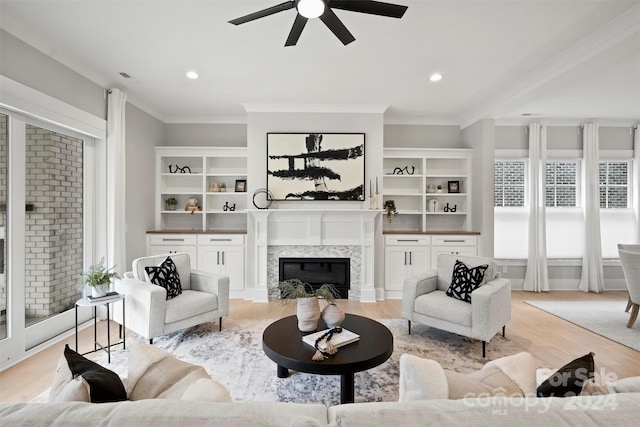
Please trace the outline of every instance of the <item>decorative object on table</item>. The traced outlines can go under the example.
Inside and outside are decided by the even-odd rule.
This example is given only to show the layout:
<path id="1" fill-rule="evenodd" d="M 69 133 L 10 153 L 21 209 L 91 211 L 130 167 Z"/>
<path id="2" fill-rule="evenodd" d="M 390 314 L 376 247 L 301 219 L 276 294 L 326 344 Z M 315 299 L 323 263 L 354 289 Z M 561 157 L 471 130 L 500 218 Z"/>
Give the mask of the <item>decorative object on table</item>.
<path id="1" fill-rule="evenodd" d="M 339 296 L 339 292 L 334 285 L 326 283 L 315 289 L 309 284 L 298 279 L 290 279 L 278 283 L 280 293 L 281 301 L 285 303 L 295 299 L 297 303 L 297 309 L 298 327 L 301 332 L 312 332 L 316 330 L 321 314 L 319 303 L 319 298 L 330 304 L 334 303 L 336 298 Z"/>
<path id="2" fill-rule="evenodd" d="M 220 192 L 220 185 L 216 182 L 212 182 L 209 189 L 209 192 Z"/>
<path id="3" fill-rule="evenodd" d="M 268 209 L 272 205 L 273 201 L 273 195 L 268 189 L 264 188 L 259 188 L 254 192 L 252 200 L 253 205 L 258 209 Z"/>
<path id="4" fill-rule="evenodd" d="M 198 204 L 198 199 L 194 197 L 190 197 L 192 198 L 189 198 L 185 207 L 185 211 L 190 211 L 193 216 L 194 212 L 202 210 Z"/>
<path id="5" fill-rule="evenodd" d="M 406 174 L 409 175 L 413 175 L 415 172 L 415 166 L 411 166 L 411 171 L 409 171 L 409 166 L 406 166 L 402 168 L 398 167 L 394 168 L 392 175 L 402 175 Z"/>
<path id="6" fill-rule="evenodd" d="M 345 314 L 343 310 L 335 303 L 329 303 L 322 309 L 321 314 L 321 318 L 329 328 L 332 328 L 341 325 L 345 318 Z"/>
<path id="7" fill-rule="evenodd" d="M 220 185 L 220 192 L 226 192 L 226 184 L 225 182 L 221 182 Z"/>
<path id="8" fill-rule="evenodd" d="M 188 173 L 192 173 L 191 170 L 189 166 L 185 166 L 181 167 L 178 165 L 170 165 L 172 164 L 168 165 L 169 171 L 170 173 L 174 174 L 179 173 L 183 174 Z"/>
<path id="9" fill-rule="evenodd" d="M 437 193 L 441 193 L 443 192 L 442 187 L 442 185 L 440 184 L 437 185 L 437 189 L 436 191 Z"/>
<path id="10" fill-rule="evenodd" d="M 338 326 L 337 326 L 312 334 L 304 336 L 302 339 L 305 343 L 313 346 L 316 350 L 312 358 L 313 361 L 321 361 L 338 352 L 338 348 L 345 345 L 356 341 L 360 339 L 359 335 Z"/>
<path id="11" fill-rule="evenodd" d="M 448 192 L 451 193 L 459 193 L 460 191 L 459 185 L 459 181 L 448 181 Z"/>
<path id="12" fill-rule="evenodd" d="M 232 206 L 230 206 L 228 200 L 223 207 L 223 211 L 235 211 L 236 206 L 235 202 Z"/>
<path id="13" fill-rule="evenodd" d="M 166 208 L 166 209 L 171 211 L 175 211 L 178 203 L 177 199 L 173 197 L 170 197 L 165 200 Z"/>
<path id="14" fill-rule="evenodd" d="M 364 201 L 364 133 L 339 134 L 331 133 L 267 133 L 267 188 L 272 192 L 274 200 L 333 200 Z"/>
<path id="15" fill-rule="evenodd" d="M 436 199 L 429 199 L 427 203 L 427 211 L 430 212 L 438 212 L 439 210 L 439 201 Z"/>
<path id="16" fill-rule="evenodd" d="M 457 205 L 452 206 L 454 207 L 449 207 L 449 203 L 446 203 L 445 207 L 443 209 L 444 213 L 445 212 L 455 213 L 457 209 Z"/>
<path id="17" fill-rule="evenodd" d="M 102 258 L 100 263 L 90 266 L 89 271 L 83 275 L 83 283 L 91 288 L 91 295 L 95 297 L 104 296 L 109 290 L 112 279 L 119 278 L 118 274 L 114 271 L 112 271 L 115 266 L 108 268 L 104 265 L 104 258 Z"/>
<path id="18" fill-rule="evenodd" d="M 246 180 L 236 180 L 235 183 L 235 192 L 246 192 Z"/>
<path id="19" fill-rule="evenodd" d="M 436 193 L 436 185 L 431 183 L 429 184 L 427 184 L 426 191 L 427 189 L 427 193 Z"/>
<path id="20" fill-rule="evenodd" d="M 386 200 L 384 203 L 383 207 L 386 212 L 387 220 L 390 224 L 392 221 L 392 215 L 395 215 L 394 216 L 398 214 L 396 209 L 395 202 L 394 200 Z"/>

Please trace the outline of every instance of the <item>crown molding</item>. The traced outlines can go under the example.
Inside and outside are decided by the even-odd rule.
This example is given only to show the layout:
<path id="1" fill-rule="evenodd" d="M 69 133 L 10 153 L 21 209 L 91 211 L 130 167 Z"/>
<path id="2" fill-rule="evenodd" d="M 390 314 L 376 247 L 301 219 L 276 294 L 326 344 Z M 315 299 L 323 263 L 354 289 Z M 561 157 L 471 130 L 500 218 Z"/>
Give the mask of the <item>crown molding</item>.
<path id="1" fill-rule="evenodd" d="M 384 104 L 271 104 L 249 103 L 241 104 L 248 113 L 334 113 L 347 114 L 351 113 L 356 114 L 383 114 L 390 105 Z"/>

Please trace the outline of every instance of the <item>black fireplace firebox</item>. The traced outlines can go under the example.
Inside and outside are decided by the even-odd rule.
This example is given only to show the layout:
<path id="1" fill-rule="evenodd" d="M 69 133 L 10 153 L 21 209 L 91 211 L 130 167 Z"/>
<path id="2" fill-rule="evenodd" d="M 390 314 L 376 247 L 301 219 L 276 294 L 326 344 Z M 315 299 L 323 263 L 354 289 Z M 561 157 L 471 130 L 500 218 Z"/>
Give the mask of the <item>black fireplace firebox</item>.
<path id="1" fill-rule="evenodd" d="M 294 279 L 298 279 L 309 284 L 315 289 L 319 288 L 322 284 L 327 283 L 333 284 L 338 291 L 341 299 L 348 299 L 348 293 L 350 286 L 350 258 L 279 258 L 279 281 Z"/>

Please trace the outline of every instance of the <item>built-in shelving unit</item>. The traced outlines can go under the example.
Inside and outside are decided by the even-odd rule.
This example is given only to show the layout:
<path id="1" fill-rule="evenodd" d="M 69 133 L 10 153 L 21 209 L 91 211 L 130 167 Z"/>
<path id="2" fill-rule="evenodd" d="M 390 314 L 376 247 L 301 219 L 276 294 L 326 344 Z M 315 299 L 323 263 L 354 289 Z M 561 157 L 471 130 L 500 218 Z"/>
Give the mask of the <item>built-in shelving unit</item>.
<path id="1" fill-rule="evenodd" d="M 247 150 L 243 147 L 156 147 L 156 168 L 157 172 L 156 199 L 156 229 L 161 230 L 165 229 L 180 230 L 246 229 L 247 187 Z M 197 199 L 197 210 L 186 209 L 189 199 Z M 178 199 L 175 210 L 171 210 L 166 201 L 170 198 Z M 236 183 L 240 187 L 246 191 L 236 191 Z"/>
<path id="2" fill-rule="evenodd" d="M 401 229 L 425 231 L 430 230 L 459 230 L 464 231 L 470 229 L 471 183 L 470 178 L 472 149 L 430 149 L 388 148 L 384 150 L 383 169 L 383 201 L 394 200 L 399 215 L 390 223 L 385 223 L 385 229 Z"/>

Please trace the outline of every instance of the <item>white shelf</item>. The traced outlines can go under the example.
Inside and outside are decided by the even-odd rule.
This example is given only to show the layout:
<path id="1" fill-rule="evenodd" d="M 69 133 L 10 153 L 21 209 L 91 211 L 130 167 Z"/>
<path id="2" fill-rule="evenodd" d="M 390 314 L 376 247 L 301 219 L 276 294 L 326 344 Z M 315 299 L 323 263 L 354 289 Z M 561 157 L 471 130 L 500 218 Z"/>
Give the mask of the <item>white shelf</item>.
<path id="1" fill-rule="evenodd" d="M 246 210 L 248 198 L 247 192 L 234 192 L 236 181 L 241 180 L 246 181 L 248 176 L 247 161 L 247 149 L 243 147 L 156 147 L 156 229 L 183 229 L 202 230 L 232 228 L 246 228 Z M 189 198 L 196 198 L 201 211 L 193 212 L 183 210 Z M 178 210 L 170 211 L 165 209 L 165 200 L 170 197 L 178 199 Z M 192 173 L 172 173 L 168 171 L 169 166 L 182 168 L 188 166 Z M 215 185 L 225 184 L 227 191 L 221 192 L 213 192 L 207 191 Z M 222 209 L 226 202 L 235 207 L 235 211 L 226 211 Z"/>
<path id="2" fill-rule="evenodd" d="M 420 221 L 411 220 L 411 227 L 417 227 L 416 231 L 439 230 L 470 230 L 471 218 L 469 211 L 471 204 L 472 184 L 470 180 L 473 150 L 469 149 L 394 148 L 385 148 L 383 160 L 383 182 L 382 201 L 394 200 L 399 214 L 412 215 L 420 214 Z M 426 202 L 430 199 L 436 199 L 441 206 L 446 203 L 457 206 L 457 212 L 428 212 Z M 416 170 L 414 174 L 395 175 L 390 172 L 397 168 L 403 169 L 407 166 Z M 449 181 L 457 181 L 460 193 L 447 193 Z M 427 192 L 427 188 L 432 189 L 439 185 L 445 190 L 441 193 Z M 387 229 L 397 228 L 397 225 L 384 224 Z M 408 216 L 408 221 L 413 217 Z"/>

